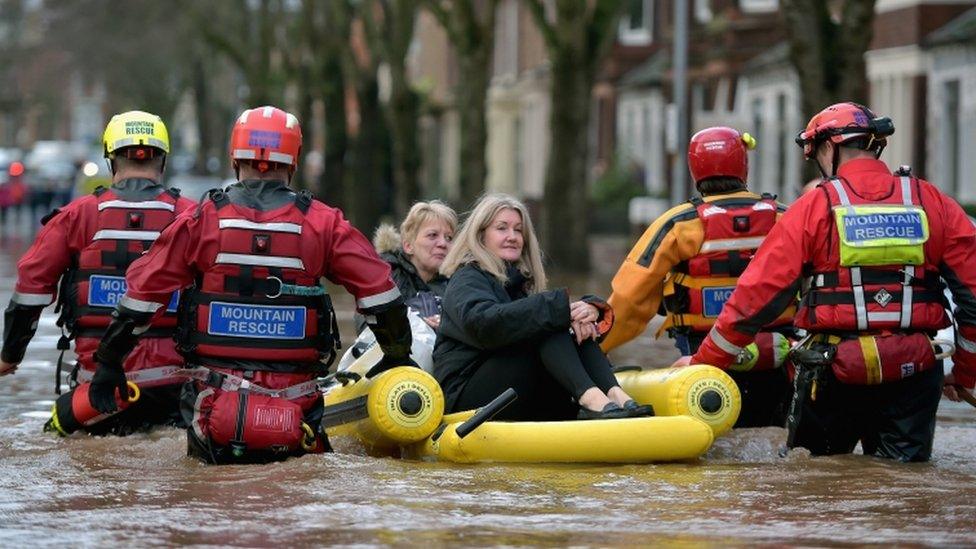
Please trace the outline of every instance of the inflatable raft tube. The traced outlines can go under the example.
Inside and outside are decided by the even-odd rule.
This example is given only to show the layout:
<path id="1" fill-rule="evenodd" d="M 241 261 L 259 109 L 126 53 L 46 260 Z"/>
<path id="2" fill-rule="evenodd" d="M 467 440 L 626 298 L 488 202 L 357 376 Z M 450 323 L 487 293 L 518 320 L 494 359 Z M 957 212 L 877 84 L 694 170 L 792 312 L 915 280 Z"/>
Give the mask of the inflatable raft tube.
<path id="1" fill-rule="evenodd" d="M 328 437 L 350 436 L 359 440 L 371 455 L 388 455 L 398 453 L 400 445 L 421 441 L 430 436 L 441 423 L 444 410 L 444 398 L 440 386 L 432 376 L 416 367 L 397 367 L 370 378 L 348 372 L 338 374 L 343 384 L 335 386 L 324 394 L 324 405 L 322 425 Z"/>
<path id="2" fill-rule="evenodd" d="M 724 371 L 708 365 L 694 365 L 685 367 L 642 370 L 636 367 L 617 370 L 615 375 L 622 388 L 639 403 L 653 406 L 656 416 L 690 416 L 702 420 L 712 428 L 716 437 L 728 432 L 735 423 L 741 410 L 741 396 L 735 381 Z"/>
<path id="3" fill-rule="evenodd" d="M 443 425 L 424 441 L 403 446 L 401 454 L 403 458 L 461 463 L 627 463 L 631 464 L 680 461 L 694 459 L 705 453 L 715 439 L 712 428 L 701 420 L 688 416 L 654 417 L 602 420 L 547 422 L 501 422 L 487 421 L 467 430 L 474 412 L 445 415 Z"/>

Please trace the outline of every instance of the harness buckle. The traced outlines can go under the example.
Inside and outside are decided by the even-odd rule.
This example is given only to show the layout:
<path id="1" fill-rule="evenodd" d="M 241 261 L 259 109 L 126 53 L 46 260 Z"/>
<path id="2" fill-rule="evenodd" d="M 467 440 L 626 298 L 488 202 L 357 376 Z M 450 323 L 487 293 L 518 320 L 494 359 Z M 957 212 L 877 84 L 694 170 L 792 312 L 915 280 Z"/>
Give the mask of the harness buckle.
<path id="1" fill-rule="evenodd" d="M 266 278 L 270 282 L 272 281 L 277 282 L 277 292 L 273 294 L 266 292 L 266 297 L 272 299 L 276 299 L 282 295 L 283 281 L 279 278 L 274 276 L 270 276 Z"/>
<path id="2" fill-rule="evenodd" d="M 204 383 L 209 386 L 217 388 L 222 388 L 225 380 L 226 379 L 226 375 L 220 372 L 207 368 L 207 377 Z"/>
<path id="3" fill-rule="evenodd" d="M 908 286 L 919 279 L 915 276 L 911 274 L 905 269 L 901 269 L 896 272 L 901 273 L 904 277 L 902 281 L 902 286 Z"/>

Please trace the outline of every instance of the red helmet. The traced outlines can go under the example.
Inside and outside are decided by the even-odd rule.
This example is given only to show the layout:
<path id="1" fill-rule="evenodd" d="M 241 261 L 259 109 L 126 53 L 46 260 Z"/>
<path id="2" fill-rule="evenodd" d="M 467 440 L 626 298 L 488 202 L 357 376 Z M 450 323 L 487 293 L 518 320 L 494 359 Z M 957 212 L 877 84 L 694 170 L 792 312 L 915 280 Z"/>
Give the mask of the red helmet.
<path id="1" fill-rule="evenodd" d="M 12 177 L 17 177 L 23 175 L 25 170 L 24 166 L 20 161 L 15 161 L 10 164 L 9 169 L 9 175 Z"/>
<path id="2" fill-rule="evenodd" d="M 690 141 L 688 149 L 688 162 L 691 175 L 696 183 L 706 179 L 717 177 L 730 177 L 738 179 L 743 182 L 747 180 L 748 166 L 747 150 L 755 148 L 755 139 L 747 133 L 740 134 L 737 130 L 727 127 L 712 127 L 700 131 L 693 135 Z"/>
<path id="3" fill-rule="evenodd" d="M 270 163 L 287 164 L 293 171 L 296 167 L 302 144 L 302 134 L 298 119 L 293 115 L 276 107 L 264 106 L 246 110 L 242 113 L 233 126 L 230 142 L 230 157 L 235 162 L 243 160 L 255 162 L 258 169 L 264 171 L 270 168 Z"/>
<path id="4" fill-rule="evenodd" d="M 852 102 L 844 102 L 828 106 L 811 118 L 804 131 L 795 138 L 796 143 L 803 148 L 804 158 L 812 159 L 819 144 L 827 139 L 838 145 L 853 139 L 867 136 L 872 138 L 868 145 L 868 149 L 878 147 L 878 155 L 886 143 L 886 138 L 894 133 L 894 126 L 890 118 L 884 117 L 878 118 L 868 107 Z"/>

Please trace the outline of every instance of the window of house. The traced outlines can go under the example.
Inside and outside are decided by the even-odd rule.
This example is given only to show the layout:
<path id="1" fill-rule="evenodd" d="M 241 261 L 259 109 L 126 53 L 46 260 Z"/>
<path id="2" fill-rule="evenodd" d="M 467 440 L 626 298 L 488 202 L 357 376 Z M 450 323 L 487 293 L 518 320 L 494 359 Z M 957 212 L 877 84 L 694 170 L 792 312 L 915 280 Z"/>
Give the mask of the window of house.
<path id="1" fill-rule="evenodd" d="M 943 83 L 943 103 L 945 111 L 943 115 L 943 125 L 945 134 L 944 147 L 946 162 L 946 187 L 953 196 L 958 196 L 962 189 L 962 185 L 959 168 L 961 159 L 959 118 L 960 114 L 960 80 L 951 80 Z"/>
<path id="2" fill-rule="evenodd" d="M 777 119 L 776 117 L 777 131 L 776 142 L 773 144 L 776 149 L 776 180 L 773 184 L 779 187 L 781 195 L 785 198 L 787 191 L 791 189 L 794 182 L 788 180 L 786 169 L 787 167 L 787 159 L 786 155 L 787 145 L 790 141 L 787 125 L 787 98 L 785 94 L 781 93 L 777 95 L 776 106 Z"/>
<path id="3" fill-rule="evenodd" d="M 626 7 L 620 21 L 618 36 L 621 43 L 625 45 L 645 45 L 650 44 L 653 38 L 652 30 L 653 16 L 653 0 L 626 0 Z"/>
<path id="4" fill-rule="evenodd" d="M 752 103 L 753 135 L 761 145 L 764 137 L 763 130 L 763 102 L 761 98 L 755 98 Z M 765 187 L 762 177 L 763 176 L 762 163 L 762 148 L 758 147 L 755 158 L 755 162 L 751 163 L 749 178 L 754 182 L 754 188 L 760 189 Z"/>
<path id="5" fill-rule="evenodd" d="M 514 173 L 514 191 L 517 196 L 523 196 L 525 188 L 525 143 L 524 128 L 522 116 L 517 116 L 514 123 L 514 131 L 515 137 L 513 145 L 515 149 L 513 156 L 515 160 Z"/>
<path id="6" fill-rule="evenodd" d="M 773 12 L 778 9 L 779 0 L 740 0 L 739 4 L 742 11 L 746 13 L 760 13 Z"/>
<path id="7" fill-rule="evenodd" d="M 518 32 L 519 8 L 517 0 L 506 0 L 499 5 L 495 23 L 494 71 L 494 76 L 515 78 L 518 74 L 518 50 L 519 36 Z"/>

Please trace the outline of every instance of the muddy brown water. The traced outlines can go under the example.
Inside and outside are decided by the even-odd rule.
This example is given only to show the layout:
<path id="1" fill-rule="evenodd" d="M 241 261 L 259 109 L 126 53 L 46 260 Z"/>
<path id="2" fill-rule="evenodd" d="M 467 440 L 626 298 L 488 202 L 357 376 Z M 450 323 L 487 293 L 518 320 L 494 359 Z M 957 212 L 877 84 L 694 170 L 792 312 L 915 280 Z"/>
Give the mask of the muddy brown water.
<path id="1" fill-rule="evenodd" d="M 52 405 L 57 332 L 49 309 L 17 375 L 0 378 L 0 547 L 67 545 L 100 546 L 111 544 L 256 546 L 323 545 L 634 545 L 705 546 L 894 544 L 976 546 L 976 410 L 943 401 L 931 463 L 903 465 L 857 455 L 812 459 L 801 449 L 784 458 L 776 457 L 786 432 L 776 428 L 740 430 L 718 440 L 705 457 L 690 463 L 630 466 L 498 465 L 464 466 L 373 458 L 354 453 L 308 456 L 273 465 L 211 467 L 185 457 L 184 434 L 173 428 L 123 438 L 93 438 L 81 434 L 62 440 L 40 432 Z M 7 304 L 13 287 L 16 260 L 29 243 L 29 236 L 7 226 L 0 236 L 0 302 Z M 617 363 L 665 365 L 678 355 L 673 348 L 646 335 L 615 354 Z M 566 279 L 576 293 L 605 293 L 610 274 L 602 271 L 586 279 Z M 626 250 L 617 242 L 599 241 L 595 249 L 604 271 L 611 271 Z M 337 291 L 346 344 L 351 340 L 352 299 Z"/>

